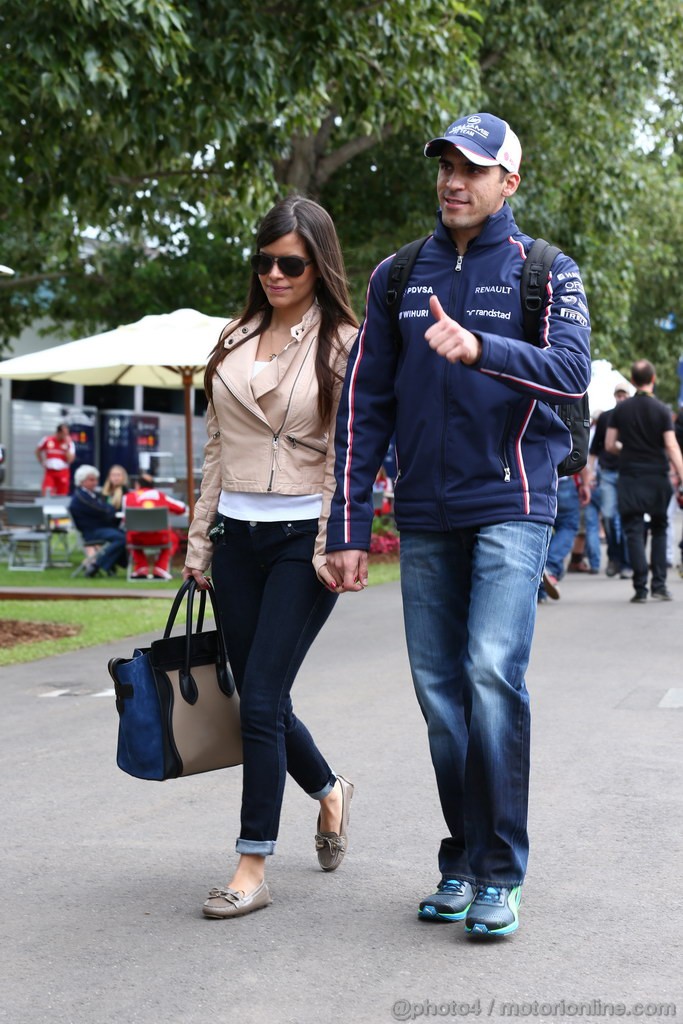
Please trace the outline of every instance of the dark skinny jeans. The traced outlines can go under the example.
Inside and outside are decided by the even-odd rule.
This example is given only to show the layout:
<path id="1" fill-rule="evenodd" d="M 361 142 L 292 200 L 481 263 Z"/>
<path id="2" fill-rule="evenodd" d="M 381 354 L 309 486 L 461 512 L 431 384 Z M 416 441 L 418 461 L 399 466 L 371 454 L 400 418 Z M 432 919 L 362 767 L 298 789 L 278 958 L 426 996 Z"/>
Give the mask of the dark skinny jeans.
<path id="1" fill-rule="evenodd" d="M 241 826 L 237 852 L 264 855 L 274 854 L 287 772 L 307 794 L 319 800 L 331 790 L 336 778 L 304 724 L 294 714 L 290 692 L 297 673 L 310 646 L 330 614 L 338 597 L 320 584 L 312 565 L 313 548 L 319 521 L 313 520 L 252 524 L 220 516 L 225 532 L 213 555 L 212 572 L 228 654 L 239 694 L 244 756 Z"/>

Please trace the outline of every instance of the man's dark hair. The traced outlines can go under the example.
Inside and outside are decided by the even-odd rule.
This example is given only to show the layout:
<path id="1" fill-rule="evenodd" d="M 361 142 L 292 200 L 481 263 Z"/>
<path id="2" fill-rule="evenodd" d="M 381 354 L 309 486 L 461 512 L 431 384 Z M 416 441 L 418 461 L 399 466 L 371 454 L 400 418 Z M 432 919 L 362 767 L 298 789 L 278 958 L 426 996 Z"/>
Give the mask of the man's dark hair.
<path id="1" fill-rule="evenodd" d="M 656 373 L 654 365 L 645 359 L 641 359 L 633 363 L 631 372 L 632 382 L 638 388 L 653 382 Z"/>

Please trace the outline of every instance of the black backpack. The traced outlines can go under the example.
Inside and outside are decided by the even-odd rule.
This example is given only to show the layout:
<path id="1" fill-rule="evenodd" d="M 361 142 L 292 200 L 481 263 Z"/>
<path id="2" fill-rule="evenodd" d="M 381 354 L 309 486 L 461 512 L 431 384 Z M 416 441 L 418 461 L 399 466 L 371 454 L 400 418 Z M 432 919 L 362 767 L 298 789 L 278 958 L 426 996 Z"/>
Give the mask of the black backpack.
<path id="1" fill-rule="evenodd" d="M 540 238 L 533 242 L 524 264 L 520 286 L 524 323 L 525 340 L 537 345 L 540 318 L 544 303 L 544 292 L 552 263 L 561 250 Z M 548 403 L 569 429 L 572 440 L 572 451 L 557 467 L 558 477 L 569 476 L 581 471 L 587 463 L 590 436 L 590 414 L 588 398 L 585 394 L 578 403 L 566 404 Z M 403 294 L 419 252 L 430 236 L 426 236 L 408 243 L 399 249 L 394 258 L 389 273 L 386 299 L 397 343 L 400 349 L 399 310 Z"/>

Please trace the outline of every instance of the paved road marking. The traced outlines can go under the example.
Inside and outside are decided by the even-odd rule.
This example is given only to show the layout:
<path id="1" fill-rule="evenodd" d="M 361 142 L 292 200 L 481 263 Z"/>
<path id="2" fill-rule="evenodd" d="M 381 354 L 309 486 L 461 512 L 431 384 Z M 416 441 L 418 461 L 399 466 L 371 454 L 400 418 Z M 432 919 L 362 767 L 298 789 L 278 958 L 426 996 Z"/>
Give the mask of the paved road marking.
<path id="1" fill-rule="evenodd" d="M 683 688 L 669 688 L 657 705 L 662 708 L 683 708 Z"/>
<path id="2" fill-rule="evenodd" d="M 96 692 L 90 692 L 81 690 L 63 689 L 57 689 L 47 692 L 39 694 L 40 697 L 47 698 L 52 698 L 64 696 L 78 696 L 101 697 L 111 698 L 115 696 L 115 690 L 112 688 Z"/>

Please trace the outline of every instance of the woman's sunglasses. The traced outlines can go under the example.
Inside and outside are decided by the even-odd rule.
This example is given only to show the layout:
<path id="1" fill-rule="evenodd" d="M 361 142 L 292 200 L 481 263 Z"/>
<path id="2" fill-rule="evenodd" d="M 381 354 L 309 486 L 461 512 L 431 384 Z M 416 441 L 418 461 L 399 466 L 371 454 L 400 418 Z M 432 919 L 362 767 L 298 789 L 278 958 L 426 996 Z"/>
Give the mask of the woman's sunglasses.
<path id="1" fill-rule="evenodd" d="M 274 265 L 277 264 L 282 274 L 288 277 L 299 277 L 303 275 L 307 266 L 314 261 L 310 259 L 306 260 L 299 256 L 294 255 L 277 257 L 262 253 L 257 253 L 251 257 L 250 261 L 253 271 L 258 275 L 266 275 L 270 273 Z"/>

